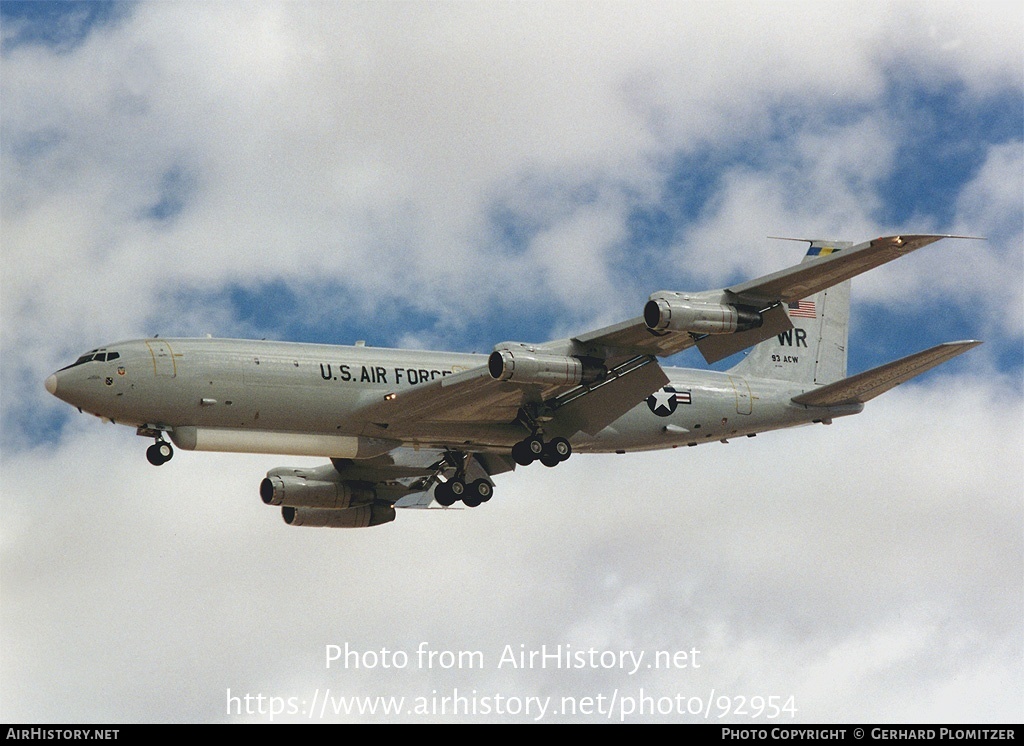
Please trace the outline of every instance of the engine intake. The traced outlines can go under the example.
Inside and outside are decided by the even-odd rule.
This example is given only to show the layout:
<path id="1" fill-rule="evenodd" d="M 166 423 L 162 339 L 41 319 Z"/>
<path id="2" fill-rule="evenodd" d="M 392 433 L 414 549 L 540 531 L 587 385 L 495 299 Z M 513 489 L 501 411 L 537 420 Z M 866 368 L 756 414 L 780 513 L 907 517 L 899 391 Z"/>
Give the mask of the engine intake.
<path id="1" fill-rule="evenodd" d="M 650 299 L 645 306 L 643 317 L 648 328 L 654 331 L 680 331 L 698 334 L 725 334 L 744 331 L 760 327 L 763 321 L 761 313 L 752 309 L 734 306 L 662 297 Z"/>

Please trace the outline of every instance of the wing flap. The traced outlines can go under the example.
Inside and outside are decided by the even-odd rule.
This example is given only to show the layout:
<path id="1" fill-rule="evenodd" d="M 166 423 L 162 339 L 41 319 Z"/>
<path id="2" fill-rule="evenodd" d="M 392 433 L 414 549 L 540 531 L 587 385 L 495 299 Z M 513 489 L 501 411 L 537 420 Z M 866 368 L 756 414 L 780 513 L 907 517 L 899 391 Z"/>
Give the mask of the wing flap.
<path id="1" fill-rule="evenodd" d="M 557 409 L 549 432 L 556 432 L 568 436 L 580 431 L 593 435 L 623 415 L 656 390 L 668 383 L 669 379 L 659 365 L 652 358 L 649 363 L 616 378 L 609 382 L 570 401 Z"/>
<path id="2" fill-rule="evenodd" d="M 863 403 L 981 344 L 980 340 L 969 340 L 945 343 L 929 349 L 797 396 L 791 399 L 795 403 L 810 406 L 835 406 L 849 404 Z"/>
<path id="3" fill-rule="evenodd" d="M 696 344 L 709 365 L 793 328 L 793 324 L 782 303 L 763 311 L 763 324 L 757 328 L 731 334 L 707 335 L 699 339 Z"/>

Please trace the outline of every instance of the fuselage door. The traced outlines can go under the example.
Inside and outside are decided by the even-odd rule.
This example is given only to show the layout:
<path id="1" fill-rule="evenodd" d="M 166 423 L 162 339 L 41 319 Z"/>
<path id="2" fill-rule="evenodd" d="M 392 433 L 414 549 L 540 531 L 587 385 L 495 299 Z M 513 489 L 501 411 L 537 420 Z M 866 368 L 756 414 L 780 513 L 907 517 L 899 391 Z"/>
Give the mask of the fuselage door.
<path id="1" fill-rule="evenodd" d="M 165 341 L 157 339 L 147 340 L 146 344 L 151 354 L 153 362 L 155 375 L 174 377 L 176 374 L 176 361 L 172 350 L 169 344 Z"/>
<path id="2" fill-rule="evenodd" d="M 736 409 L 738 414 L 745 415 L 750 415 L 752 412 L 752 397 L 748 382 L 745 378 L 728 376 L 734 389 L 736 397 Z"/>

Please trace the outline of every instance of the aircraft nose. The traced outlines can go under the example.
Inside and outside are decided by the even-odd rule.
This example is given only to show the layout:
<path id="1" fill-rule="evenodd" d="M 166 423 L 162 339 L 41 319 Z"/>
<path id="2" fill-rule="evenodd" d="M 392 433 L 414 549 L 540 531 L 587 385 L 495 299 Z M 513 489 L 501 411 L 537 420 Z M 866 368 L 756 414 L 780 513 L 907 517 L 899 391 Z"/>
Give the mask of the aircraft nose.
<path id="1" fill-rule="evenodd" d="M 57 389 L 57 378 L 55 374 L 51 374 L 50 376 L 45 379 L 44 385 L 47 391 L 52 395 L 56 395 Z"/>

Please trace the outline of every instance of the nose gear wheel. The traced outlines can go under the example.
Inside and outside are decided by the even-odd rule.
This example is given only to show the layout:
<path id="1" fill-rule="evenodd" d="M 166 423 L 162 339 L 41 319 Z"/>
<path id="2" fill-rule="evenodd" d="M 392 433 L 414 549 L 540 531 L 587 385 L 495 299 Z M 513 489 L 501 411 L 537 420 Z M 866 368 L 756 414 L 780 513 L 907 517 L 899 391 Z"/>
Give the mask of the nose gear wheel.
<path id="1" fill-rule="evenodd" d="M 165 463 L 171 459 L 173 455 L 173 448 L 171 444 L 159 437 L 155 443 L 148 448 L 146 453 L 147 459 L 153 466 L 159 466 Z"/>

